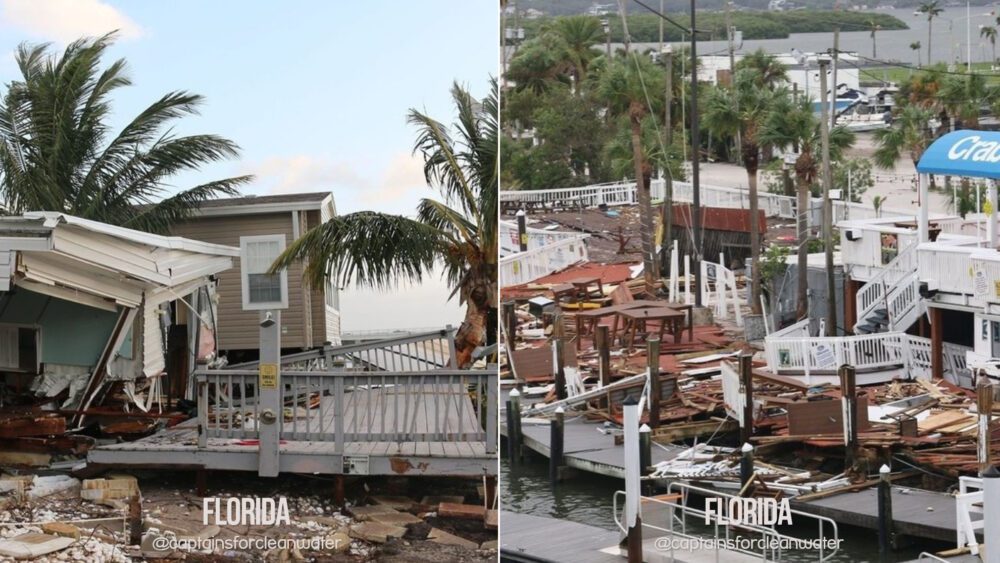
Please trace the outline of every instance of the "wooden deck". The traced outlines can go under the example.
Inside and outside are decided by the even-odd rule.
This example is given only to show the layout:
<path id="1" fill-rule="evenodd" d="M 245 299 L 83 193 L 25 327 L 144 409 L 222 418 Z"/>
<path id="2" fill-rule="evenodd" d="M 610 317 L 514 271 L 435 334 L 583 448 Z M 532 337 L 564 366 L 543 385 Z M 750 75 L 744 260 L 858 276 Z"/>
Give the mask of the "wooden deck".
<path id="1" fill-rule="evenodd" d="M 579 419 L 567 419 L 564 426 L 564 458 L 566 466 L 593 473 L 624 479 L 624 445 L 615 445 L 613 435 L 600 433 L 601 425 Z M 532 423 L 528 418 L 522 422 L 523 445 L 545 457 L 549 457 L 550 428 L 548 423 Z M 652 444 L 651 455 L 653 464 L 673 459 L 687 448 L 679 446 Z M 506 424 L 502 422 L 500 426 L 501 435 L 506 435 Z"/>
<path id="2" fill-rule="evenodd" d="M 335 410 L 332 397 L 322 397 L 316 408 L 287 407 L 280 447 L 281 471 L 326 474 L 495 475 L 497 471 L 497 453 L 487 453 L 485 441 L 472 437 L 482 429 L 467 393 L 442 386 L 426 386 L 418 392 L 404 392 L 402 387 L 364 389 L 344 394 L 344 443 L 342 452 L 338 452 L 334 439 Z M 88 453 L 88 463 L 99 465 L 168 466 L 202 467 L 206 469 L 258 470 L 258 445 L 252 421 L 244 416 L 254 409 L 251 404 L 243 409 L 216 409 L 214 418 L 221 427 L 234 429 L 233 437 L 209 437 L 204 448 L 198 448 L 197 419 L 192 419 L 139 440 L 100 446 Z M 444 433 L 454 437 L 445 440 Z"/>

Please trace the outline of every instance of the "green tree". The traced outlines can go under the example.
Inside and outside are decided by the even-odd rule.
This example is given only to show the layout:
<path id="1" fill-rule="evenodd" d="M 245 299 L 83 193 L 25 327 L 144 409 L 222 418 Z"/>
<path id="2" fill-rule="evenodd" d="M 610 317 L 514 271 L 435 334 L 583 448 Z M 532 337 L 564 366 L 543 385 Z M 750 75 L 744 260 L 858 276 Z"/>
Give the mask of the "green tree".
<path id="1" fill-rule="evenodd" d="M 928 23 L 928 41 L 927 45 L 928 49 L 927 62 L 929 66 L 932 61 L 931 57 L 932 49 L 932 31 L 933 19 L 941 14 L 943 10 L 939 5 L 939 0 L 934 0 L 932 1 L 922 2 L 916 10 L 919 13 L 926 15 Z"/>
<path id="2" fill-rule="evenodd" d="M 913 104 L 907 104 L 894 118 L 892 125 L 888 128 L 877 130 L 874 135 L 877 147 L 872 159 L 877 166 L 884 169 L 892 169 L 902 154 L 907 153 L 915 167 L 933 137 L 928 123 L 933 116 L 932 110 Z"/>
<path id="3" fill-rule="evenodd" d="M 751 68 L 737 70 L 733 85 L 729 87 L 714 88 L 708 92 L 701 120 L 704 127 L 715 135 L 732 138 L 739 135 L 743 165 L 747 173 L 749 190 L 750 232 L 751 258 L 753 271 L 758 272 L 761 247 L 758 212 L 758 175 L 762 144 L 759 136 L 760 128 L 767 118 L 776 97 L 782 95 L 787 96 L 787 92 L 781 94 L 759 85 L 760 81 L 757 71 Z M 751 284 L 751 308 L 756 315 L 760 313 L 760 296 L 761 292 L 760 277 L 755 275 Z"/>
<path id="4" fill-rule="evenodd" d="M 759 141 L 786 150 L 798 150 L 794 165 L 794 172 L 798 197 L 796 206 L 799 210 L 798 225 L 798 272 L 807 272 L 807 242 L 811 235 L 808 231 L 806 211 L 811 207 L 811 195 L 819 177 L 820 169 L 821 136 L 820 119 L 814 111 L 812 101 L 802 97 L 796 100 L 787 95 L 780 95 L 775 97 L 759 132 Z M 836 126 L 829 132 L 831 161 L 839 161 L 845 149 L 853 145 L 855 138 L 854 134 L 843 126 Z M 797 317 L 801 319 L 808 315 L 806 275 L 801 275 L 798 280 L 797 303 Z"/>
<path id="5" fill-rule="evenodd" d="M 992 51 L 992 61 L 995 65 L 997 59 L 996 52 L 997 31 L 997 27 L 993 26 L 983 26 L 980 30 L 980 34 L 981 38 L 986 38 L 990 42 Z"/>
<path id="6" fill-rule="evenodd" d="M 560 35 L 565 45 L 564 56 L 572 66 L 572 74 L 578 91 L 585 84 L 590 61 L 600 54 L 593 47 L 603 40 L 604 32 L 598 18 L 581 15 L 557 19 L 553 30 Z"/>
<path id="7" fill-rule="evenodd" d="M 940 105 L 949 112 L 954 122 L 961 122 L 962 127 L 974 129 L 979 128 L 979 120 L 980 108 L 991 103 L 996 98 L 994 89 L 989 87 L 984 76 L 978 72 L 959 76 L 951 75 L 944 77 L 937 94 Z M 956 123 L 956 128 L 960 125 Z"/>
<path id="8" fill-rule="evenodd" d="M 466 308 L 465 318 L 456 336 L 457 360 L 461 367 L 469 364 L 473 350 L 485 341 L 495 341 L 498 282 L 497 254 L 498 168 L 497 83 L 491 80 L 491 94 L 479 103 L 466 89 L 455 83 L 451 92 L 458 119 L 451 128 L 414 109 L 409 110 L 408 122 L 417 127 L 419 132 L 413 151 L 423 154 L 425 180 L 440 191 L 444 201 L 427 198 L 421 200 L 416 219 L 370 211 L 361 211 L 335 217 L 311 229 L 287 248 L 271 268 L 277 270 L 303 259 L 307 260 L 304 275 L 311 284 L 318 286 L 332 278 L 338 285 L 353 284 L 391 289 L 400 280 L 419 281 L 441 262 L 448 281 Z"/>
<path id="9" fill-rule="evenodd" d="M 753 71 L 754 82 L 756 86 L 767 88 L 772 90 L 788 82 L 787 66 L 778 61 L 776 57 L 760 48 L 748 54 L 736 64 L 736 71 L 747 69 Z"/>
<path id="10" fill-rule="evenodd" d="M 112 112 L 110 96 L 119 88 L 131 85 L 123 58 L 101 70 L 102 57 L 115 38 L 110 34 L 94 39 L 83 39 L 70 43 L 59 57 L 51 52 L 48 45 L 21 44 L 14 55 L 21 77 L 9 84 L 0 104 L 0 199 L 6 213 L 16 214 L 36 210 L 58 211 L 129 228 L 164 233 L 170 224 L 184 217 L 205 200 L 238 193 L 238 187 L 252 178 L 243 176 L 208 182 L 166 197 L 170 188 L 168 180 L 178 173 L 199 169 L 203 164 L 239 156 L 236 143 L 216 135 L 179 136 L 170 132 L 171 121 L 196 113 L 204 98 L 184 91 L 170 92 L 146 108 L 115 134 L 107 121 Z"/>
<path id="11" fill-rule="evenodd" d="M 921 46 L 921 42 L 918 41 L 910 43 L 909 48 L 914 51 L 917 57 L 917 64 L 918 68 L 921 64 L 920 52 Z"/>
<path id="12" fill-rule="evenodd" d="M 634 171 L 637 184 L 641 226 L 640 230 L 645 278 L 647 290 L 651 292 L 654 279 L 658 274 L 653 239 L 654 221 L 651 203 L 650 186 L 652 167 L 643 149 L 642 138 L 642 122 L 647 115 L 659 113 L 662 99 L 659 95 L 665 88 L 665 78 L 662 69 L 654 65 L 649 58 L 633 52 L 626 57 L 610 61 L 599 82 L 599 93 L 613 115 L 627 116 L 630 124 Z"/>

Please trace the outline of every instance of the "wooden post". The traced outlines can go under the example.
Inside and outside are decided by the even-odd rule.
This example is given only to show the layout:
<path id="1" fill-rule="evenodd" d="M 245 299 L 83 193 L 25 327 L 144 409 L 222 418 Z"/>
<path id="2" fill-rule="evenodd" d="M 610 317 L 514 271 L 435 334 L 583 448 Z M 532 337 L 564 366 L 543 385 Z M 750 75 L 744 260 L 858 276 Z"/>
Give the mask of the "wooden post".
<path id="1" fill-rule="evenodd" d="M 516 213 L 517 220 L 519 251 L 524 252 L 528 250 L 528 237 L 526 229 L 526 216 L 523 209 Z"/>
<path id="2" fill-rule="evenodd" d="M 142 512 L 140 495 L 137 490 L 130 497 L 128 507 L 129 533 L 129 537 L 130 545 L 140 545 L 142 542 L 143 527 L 142 518 Z"/>
<path id="3" fill-rule="evenodd" d="M 852 331 L 854 326 L 857 322 L 857 316 L 856 303 L 858 288 L 858 283 L 845 276 L 844 283 L 844 322 L 845 330 Z"/>
<path id="4" fill-rule="evenodd" d="M 979 471 L 982 475 L 991 465 L 990 438 L 990 421 L 993 404 L 993 386 L 986 375 L 980 375 L 976 390 L 977 394 L 978 429 L 977 451 L 979 464 Z"/>
<path id="5" fill-rule="evenodd" d="M 567 398 L 566 380 L 565 377 L 564 341 L 561 337 L 557 337 L 553 342 L 555 353 L 555 366 L 554 375 L 556 394 L 558 400 L 563 400 Z"/>
<path id="6" fill-rule="evenodd" d="M 845 457 L 845 470 L 852 468 L 855 462 L 858 437 L 858 430 L 856 425 L 857 417 L 856 377 L 855 368 L 845 364 L 840 367 L 839 373 L 842 397 L 842 412 L 844 431 Z"/>
<path id="7" fill-rule="evenodd" d="M 660 421 L 660 404 L 662 392 L 662 383 L 660 379 L 660 369 L 659 360 L 660 342 L 657 337 L 650 337 L 647 343 L 647 365 L 649 372 L 650 389 L 649 402 L 649 424 L 651 428 L 658 428 Z"/>
<path id="8" fill-rule="evenodd" d="M 345 479 L 344 475 L 336 475 L 334 481 L 334 500 L 336 505 L 342 507 L 346 506 L 345 485 Z"/>
<path id="9" fill-rule="evenodd" d="M 624 451 L 625 490 L 626 495 L 623 526 L 627 532 L 628 563 L 643 563 L 642 544 L 641 519 L 639 512 L 641 503 L 639 455 L 639 413 L 638 402 L 633 396 L 629 396 L 623 403 Z"/>
<path id="10" fill-rule="evenodd" d="M 640 473 L 643 477 L 649 475 L 652 466 L 651 455 L 651 427 L 644 423 L 639 429 L 640 461 Z M 644 485 L 643 489 L 649 488 Z"/>
<path id="11" fill-rule="evenodd" d="M 555 416 L 550 422 L 550 442 L 549 475 L 551 484 L 554 488 L 560 479 L 560 469 L 563 465 L 564 439 L 564 409 L 560 405 L 555 411 Z"/>
<path id="12" fill-rule="evenodd" d="M 507 402 L 508 454 L 511 464 L 517 463 L 521 456 L 520 414 L 520 403 L 519 398 L 520 394 L 517 389 L 512 389 Z"/>
<path id="13" fill-rule="evenodd" d="M 207 496 L 207 492 L 208 470 L 204 469 L 197 469 L 195 473 L 196 489 L 197 494 L 202 497 Z"/>
<path id="14" fill-rule="evenodd" d="M 892 543 L 893 527 L 891 495 L 890 469 L 888 465 L 882 465 L 880 469 L 880 477 L 877 492 L 877 506 L 879 553 L 880 562 L 884 563 L 888 561 Z"/>
<path id="15" fill-rule="evenodd" d="M 497 475 L 486 476 L 485 487 L 485 496 L 486 506 L 491 509 L 496 506 L 497 496 Z"/>
<path id="16" fill-rule="evenodd" d="M 753 453 L 754 449 L 751 443 L 747 442 L 742 445 L 741 452 L 740 474 L 741 482 L 741 496 L 750 496 L 752 493 L 752 482 L 754 475 L 754 457 Z"/>
<path id="17" fill-rule="evenodd" d="M 609 336 L 609 328 L 606 326 L 597 326 L 595 334 L 596 344 L 598 355 L 599 380 L 602 387 L 607 387 L 611 382 L 611 376 Z M 606 396 L 600 400 L 600 408 L 607 408 L 609 404 Z"/>
<path id="18" fill-rule="evenodd" d="M 744 443 L 749 443 L 753 433 L 753 393 L 752 370 L 752 355 L 745 354 L 740 356 L 739 361 L 741 385 L 745 397 L 745 401 L 743 407 L 743 423 L 740 428 L 740 440 Z"/>
<path id="19" fill-rule="evenodd" d="M 515 301 L 508 301 L 503 303 L 503 320 L 505 328 L 507 340 L 507 348 L 508 352 L 512 352 L 514 349 L 514 344 L 516 340 L 516 318 Z"/>
<path id="20" fill-rule="evenodd" d="M 943 378 L 943 318 L 942 309 L 934 307 L 928 308 L 931 313 L 931 369 L 932 379 L 939 379 Z"/>

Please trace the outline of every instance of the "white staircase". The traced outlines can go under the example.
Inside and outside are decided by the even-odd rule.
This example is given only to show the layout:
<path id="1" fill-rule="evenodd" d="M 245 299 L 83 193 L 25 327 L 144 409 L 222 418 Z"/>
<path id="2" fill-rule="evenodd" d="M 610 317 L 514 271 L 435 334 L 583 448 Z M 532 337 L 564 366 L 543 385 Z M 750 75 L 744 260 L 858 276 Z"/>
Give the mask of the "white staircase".
<path id="1" fill-rule="evenodd" d="M 923 303 L 919 294 L 919 280 L 917 272 L 916 244 L 911 244 L 906 247 L 859 290 L 856 299 L 858 315 L 854 330 L 856 334 L 867 334 L 889 331 L 905 331 L 925 312 Z"/>

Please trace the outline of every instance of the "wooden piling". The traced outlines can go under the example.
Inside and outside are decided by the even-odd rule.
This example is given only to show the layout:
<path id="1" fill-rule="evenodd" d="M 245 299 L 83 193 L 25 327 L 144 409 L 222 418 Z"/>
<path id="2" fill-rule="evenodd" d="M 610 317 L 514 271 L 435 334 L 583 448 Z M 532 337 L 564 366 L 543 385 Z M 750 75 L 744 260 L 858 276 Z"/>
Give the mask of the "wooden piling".
<path id="1" fill-rule="evenodd" d="M 595 345 L 598 351 L 598 359 L 599 379 L 602 387 L 607 387 L 611 382 L 611 378 L 609 328 L 606 326 L 597 326 L 595 334 Z M 600 398 L 600 408 L 608 408 L 609 404 L 607 396 Z"/>
<path id="2" fill-rule="evenodd" d="M 640 476 L 648 476 L 651 472 L 652 461 L 651 454 L 651 447 L 652 443 L 651 436 L 651 429 L 649 425 L 643 424 L 639 430 L 640 464 Z M 644 481 L 644 494 L 649 494 L 649 485 L 648 481 Z"/>
<path id="3" fill-rule="evenodd" d="M 877 507 L 878 529 L 879 553 L 880 562 L 884 563 L 888 561 L 892 543 L 893 527 L 891 497 L 891 492 L 890 469 L 888 465 L 883 465 L 880 469 L 880 477 L 877 489 Z"/>
<path id="4" fill-rule="evenodd" d="M 980 474 L 984 473 L 991 466 L 990 437 L 991 439 L 990 421 L 993 404 L 993 387 L 987 376 L 980 375 L 976 386 L 977 398 L 978 428 L 977 439 L 977 453 Z"/>
<path id="5" fill-rule="evenodd" d="M 128 509 L 129 531 L 129 537 L 130 545 L 140 545 L 142 541 L 143 528 L 142 515 L 141 498 L 138 492 L 134 492 L 129 499 Z"/>
<path id="6" fill-rule="evenodd" d="M 560 479 L 560 469 L 563 464 L 564 440 L 564 409 L 560 406 L 555 411 L 554 417 L 550 422 L 550 442 L 549 475 L 551 484 L 554 488 Z"/>
<path id="7" fill-rule="evenodd" d="M 660 377 L 660 368 L 659 359 L 660 343 L 659 339 L 655 337 L 650 337 L 647 343 L 647 365 L 649 372 L 650 389 L 649 400 L 649 427 L 658 429 L 660 420 L 660 403 L 662 392 L 662 383 Z"/>
<path id="8" fill-rule="evenodd" d="M 513 389 L 509 394 L 509 398 L 506 404 L 507 412 L 508 457 L 511 464 L 516 464 L 521 456 L 520 414 L 520 408 L 519 393 L 517 389 Z"/>
<path id="9" fill-rule="evenodd" d="M 842 396 L 842 412 L 844 431 L 845 459 L 845 470 L 850 470 L 855 464 L 858 443 L 857 414 L 856 373 L 854 366 L 843 364 L 838 371 Z"/>
<path id="10" fill-rule="evenodd" d="M 565 370 L 564 347 L 565 344 L 563 338 L 558 337 L 553 340 L 553 345 L 555 348 L 555 364 L 554 375 L 556 395 L 558 400 L 565 400 L 568 396 L 566 386 Z M 557 323 L 561 325 L 562 322 L 561 317 L 557 317 Z"/>
<path id="11" fill-rule="evenodd" d="M 639 417 L 638 401 L 632 396 L 628 396 L 623 403 L 623 422 L 625 453 L 624 467 L 625 471 L 625 486 L 626 496 L 624 516 L 624 525 L 627 534 L 626 539 L 628 563 L 643 563 L 642 528 L 640 511 L 641 499 L 639 457 L 639 439 L 638 435 Z"/>
<path id="12" fill-rule="evenodd" d="M 741 461 L 740 465 L 741 487 L 741 496 L 751 496 L 753 487 L 752 482 L 754 476 L 754 462 L 753 447 L 749 442 L 745 442 L 741 449 Z"/>
<path id="13" fill-rule="evenodd" d="M 752 371 L 752 355 L 745 354 L 740 356 L 739 362 L 741 386 L 744 393 L 745 399 L 743 407 L 742 423 L 740 429 L 740 441 L 745 444 L 750 442 L 753 432 L 753 394 Z"/>
<path id="14" fill-rule="evenodd" d="M 335 505 L 342 507 L 346 506 L 345 481 L 345 475 L 336 475 L 334 479 L 334 497 Z"/>
<path id="15" fill-rule="evenodd" d="M 526 229 L 526 215 L 523 209 L 516 212 L 518 234 L 519 252 L 524 252 L 528 250 L 528 237 Z"/>

